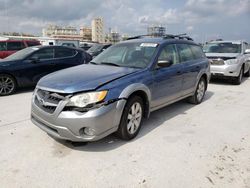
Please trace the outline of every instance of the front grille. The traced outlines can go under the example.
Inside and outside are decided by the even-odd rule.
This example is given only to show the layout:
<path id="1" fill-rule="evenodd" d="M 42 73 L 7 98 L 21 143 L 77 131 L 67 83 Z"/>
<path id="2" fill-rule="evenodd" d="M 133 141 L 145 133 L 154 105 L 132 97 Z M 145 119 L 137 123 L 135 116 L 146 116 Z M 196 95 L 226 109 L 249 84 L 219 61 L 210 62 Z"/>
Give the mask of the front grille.
<path id="1" fill-rule="evenodd" d="M 35 94 L 34 102 L 38 107 L 46 112 L 51 114 L 54 113 L 57 107 L 60 102 L 61 101 L 65 99 L 65 96 L 62 95 L 57 93 L 43 90 L 39 89 L 38 89 Z"/>
<path id="2" fill-rule="evenodd" d="M 211 65 L 224 65 L 224 60 L 220 59 L 211 59 L 210 63 L 211 61 Z"/>

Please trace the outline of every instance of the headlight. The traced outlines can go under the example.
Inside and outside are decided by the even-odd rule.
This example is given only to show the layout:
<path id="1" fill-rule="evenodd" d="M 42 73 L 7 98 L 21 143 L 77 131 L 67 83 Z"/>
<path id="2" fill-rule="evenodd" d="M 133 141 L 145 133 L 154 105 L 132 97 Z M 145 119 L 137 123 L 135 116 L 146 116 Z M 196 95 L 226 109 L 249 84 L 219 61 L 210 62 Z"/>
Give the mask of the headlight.
<path id="1" fill-rule="evenodd" d="M 237 64 L 238 63 L 237 59 L 228 59 L 230 60 L 226 60 L 225 63 L 229 65 Z"/>
<path id="2" fill-rule="evenodd" d="M 66 106 L 81 107 L 79 108 L 85 107 L 90 104 L 94 104 L 103 101 L 107 94 L 107 91 L 101 91 L 97 92 L 92 92 L 79 94 L 72 97 L 70 99 Z"/>

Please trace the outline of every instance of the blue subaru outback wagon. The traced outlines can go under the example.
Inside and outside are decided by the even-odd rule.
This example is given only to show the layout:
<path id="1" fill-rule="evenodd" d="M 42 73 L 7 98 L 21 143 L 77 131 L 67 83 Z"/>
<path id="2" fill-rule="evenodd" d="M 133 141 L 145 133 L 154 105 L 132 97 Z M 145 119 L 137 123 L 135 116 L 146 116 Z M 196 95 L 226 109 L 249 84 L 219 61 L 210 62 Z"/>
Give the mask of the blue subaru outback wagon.
<path id="1" fill-rule="evenodd" d="M 60 139 L 68 140 L 78 142 L 93 141 L 98 140 L 112 133 L 116 132 L 119 137 L 125 140 L 133 139 L 139 132 L 142 123 L 142 119 L 149 117 L 151 112 L 187 97 L 191 103 L 198 104 L 202 102 L 206 91 L 210 76 L 210 69 L 209 62 L 202 51 L 201 47 L 192 41 L 187 37 L 179 37 L 171 35 L 159 38 L 137 37 L 114 45 L 106 50 L 94 59 L 88 64 L 78 66 L 53 73 L 42 78 L 37 85 L 33 95 L 32 102 L 31 118 L 32 122 L 50 135 Z"/>

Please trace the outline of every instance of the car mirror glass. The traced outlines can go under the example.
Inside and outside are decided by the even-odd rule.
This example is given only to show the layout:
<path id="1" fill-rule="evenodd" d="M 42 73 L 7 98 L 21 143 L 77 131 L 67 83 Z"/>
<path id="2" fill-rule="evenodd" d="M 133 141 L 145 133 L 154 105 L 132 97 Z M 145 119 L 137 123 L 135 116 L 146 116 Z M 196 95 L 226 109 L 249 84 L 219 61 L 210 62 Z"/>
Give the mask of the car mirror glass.
<path id="1" fill-rule="evenodd" d="M 28 59 L 30 62 L 30 63 L 34 63 L 34 64 L 39 62 L 40 61 L 38 57 L 32 57 Z"/>
<path id="2" fill-rule="evenodd" d="M 157 65 L 159 68 L 168 67 L 170 67 L 173 63 L 173 61 L 171 60 L 158 60 Z"/>

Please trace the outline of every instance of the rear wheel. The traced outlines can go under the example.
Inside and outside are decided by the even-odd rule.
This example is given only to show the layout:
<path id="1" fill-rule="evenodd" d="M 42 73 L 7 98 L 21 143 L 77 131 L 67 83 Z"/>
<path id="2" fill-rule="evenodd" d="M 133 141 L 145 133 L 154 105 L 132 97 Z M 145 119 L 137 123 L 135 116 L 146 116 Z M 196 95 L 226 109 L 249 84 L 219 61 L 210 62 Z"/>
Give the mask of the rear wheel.
<path id="1" fill-rule="evenodd" d="M 204 78 L 202 77 L 199 82 L 198 84 L 194 95 L 188 98 L 190 103 L 195 104 L 200 104 L 202 101 L 205 95 L 207 84 L 206 86 L 206 82 Z"/>
<path id="2" fill-rule="evenodd" d="M 11 76 L 6 74 L 0 74 L 0 96 L 4 96 L 9 95 L 14 93 L 16 89 L 16 83 L 15 79 Z"/>
<path id="3" fill-rule="evenodd" d="M 119 127 L 117 133 L 117 134 L 121 139 L 126 140 L 130 140 L 137 136 L 141 127 L 142 120 L 143 116 L 144 108 L 142 99 L 138 96 L 133 96 L 133 97 L 129 99 L 124 109 Z"/>
<path id="4" fill-rule="evenodd" d="M 234 84 L 239 85 L 241 84 L 243 76 L 243 66 L 240 71 L 239 76 L 235 78 L 234 83 Z"/>

